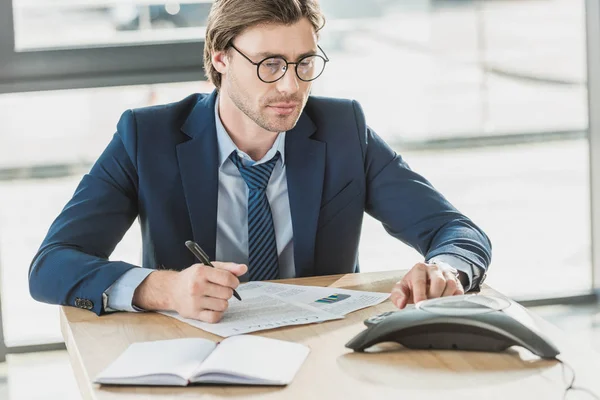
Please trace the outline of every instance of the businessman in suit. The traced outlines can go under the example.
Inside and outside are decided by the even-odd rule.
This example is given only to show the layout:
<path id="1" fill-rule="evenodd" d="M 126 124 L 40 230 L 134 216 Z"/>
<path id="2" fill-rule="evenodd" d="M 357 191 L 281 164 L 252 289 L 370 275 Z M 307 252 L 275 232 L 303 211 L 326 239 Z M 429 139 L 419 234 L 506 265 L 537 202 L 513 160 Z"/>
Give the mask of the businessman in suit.
<path id="1" fill-rule="evenodd" d="M 309 96 L 312 81 L 321 75 L 329 59 L 316 42 L 324 20 L 316 0 L 216 0 L 207 25 L 204 59 L 207 76 L 217 89 L 211 94 L 194 94 L 176 103 L 125 111 L 120 120 L 115 135 L 51 227 L 29 269 L 30 293 L 39 301 L 89 309 L 99 315 L 112 311 L 175 310 L 182 316 L 212 322 L 219 322 L 239 281 L 272 279 L 359 272 L 357 249 L 364 212 L 380 220 L 390 234 L 419 251 L 424 256 L 393 289 L 391 300 L 401 309 L 408 303 L 477 289 L 484 278 L 491 258 L 491 245 L 485 233 L 452 206 L 427 180 L 415 172 L 367 125 L 364 114 L 356 101 Z M 136 217 L 140 221 L 143 239 L 143 268 L 108 258 Z M 215 262 L 215 269 L 199 264 L 183 245 L 189 238 L 197 242 Z M 375 59 L 367 73 L 378 73 L 385 61 Z"/>

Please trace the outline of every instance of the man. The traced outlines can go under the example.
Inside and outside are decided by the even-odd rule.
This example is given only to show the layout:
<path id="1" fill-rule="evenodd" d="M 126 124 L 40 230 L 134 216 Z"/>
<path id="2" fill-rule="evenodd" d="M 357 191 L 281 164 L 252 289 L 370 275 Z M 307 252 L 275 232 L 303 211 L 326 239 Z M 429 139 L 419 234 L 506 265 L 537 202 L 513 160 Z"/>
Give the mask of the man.
<path id="1" fill-rule="evenodd" d="M 84 176 L 72 199 L 54 222 L 30 267 L 30 292 L 39 301 L 81 307 L 99 314 L 109 311 L 174 310 L 183 316 L 210 322 L 219 322 L 239 281 L 358 272 L 357 251 L 364 211 L 381 221 L 390 234 L 418 250 L 427 262 L 418 262 L 394 288 L 391 299 L 398 307 L 429 298 L 455 295 L 478 289 L 491 260 L 490 240 L 475 224 L 450 205 L 424 178 L 414 172 L 367 126 L 362 110 L 356 101 L 310 97 L 311 82 L 320 76 L 329 60 L 316 41 L 324 20 L 315 0 L 216 0 L 209 16 L 205 46 L 205 70 L 217 90 L 209 95 L 193 95 L 175 104 L 125 111 L 109 145 L 88 174 Z M 143 232 L 143 269 L 123 262 L 112 262 L 107 259 L 137 216 Z M 189 238 L 198 243 L 215 262 L 215 269 L 198 264 L 184 244 Z M 372 74 L 385 67 L 380 60 L 371 60 Z"/>

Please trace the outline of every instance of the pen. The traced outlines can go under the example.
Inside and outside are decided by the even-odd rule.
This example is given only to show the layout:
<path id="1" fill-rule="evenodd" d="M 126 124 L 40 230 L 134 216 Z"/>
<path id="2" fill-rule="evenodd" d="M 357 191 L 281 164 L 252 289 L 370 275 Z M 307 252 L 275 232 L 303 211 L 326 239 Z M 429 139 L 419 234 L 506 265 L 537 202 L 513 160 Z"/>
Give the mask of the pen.
<path id="1" fill-rule="evenodd" d="M 185 242 L 186 247 L 205 265 L 215 268 L 211 262 L 208 256 L 198 244 L 193 241 L 189 240 Z M 240 296 L 234 288 L 233 294 L 238 300 L 242 300 Z"/>

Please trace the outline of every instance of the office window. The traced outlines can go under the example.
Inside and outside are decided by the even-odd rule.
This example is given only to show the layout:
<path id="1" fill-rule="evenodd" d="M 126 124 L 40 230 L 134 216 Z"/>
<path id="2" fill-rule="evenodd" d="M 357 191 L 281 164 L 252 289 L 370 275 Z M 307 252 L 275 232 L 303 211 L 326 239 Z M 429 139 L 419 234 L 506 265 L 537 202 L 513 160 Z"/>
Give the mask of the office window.
<path id="1" fill-rule="evenodd" d="M 129 108 L 169 102 L 181 99 L 192 92 L 206 92 L 213 89 L 206 81 L 152 86 L 138 86 L 0 95 L 0 262 L 2 278 L 1 290 L 5 341 L 10 346 L 61 341 L 57 307 L 36 302 L 29 296 L 27 272 L 31 261 L 52 222 L 70 198 L 83 175 L 107 145 L 116 129 L 116 124 L 122 112 Z M 140 266 L 141 254 L 141 238 L 137 221 L 111 256 L 111 260 L 123 260 Z M 35 110 L 35 118 L 31 117 L 31 110 Z"/>
<path id="2" fill-rule="evenodd" d="M 590 219 L 587 126 L 587 103 L 584 0 L 516 1 L 388 1 L 366 0 L 358 2 L 357 7 L 345 7 L 345 1 L 325 1 L 321 4 L 330 17 L 321 43 L 331 60 L 323 77 L 315 83 L 315 94 L 355 98 L 362 104 L 369 124 L 401 154 L 413 168 L 427 177 L 453 204 L 470 217 L 490 235 L 493 245 L 493 262 L 487 282 L 506 294 L 521 298 L 555 297 L 591 290 Z M 360 249 L 361 271 L 408 268 L 421 259 L 419 255 L 390 237 L 376 221 L 367 217 Z"/>
<path id="3" fill-rule="evenodd" d="M 196 40 L 203 37 L 207 18 L 212 2 L 208 0 L 200 1 L 165 2 L 155 1 L 89 1 L 67 0 L 52 1 L 26 0 L 13 0 L 15 41 L 17 51 L 50 48 L 77 48 L 82 47 L 180 41 L 185 40 Z"/>
<path id="4" fill-rule="evenodd" d="M 210 1 L 185 1 L 181 2 L 77 0 L 10 0 L 0 2 L 0 93 L 145 84 L 199 80 L 204 79 L 203 68 L 203 57 L 204 27 Z"/>

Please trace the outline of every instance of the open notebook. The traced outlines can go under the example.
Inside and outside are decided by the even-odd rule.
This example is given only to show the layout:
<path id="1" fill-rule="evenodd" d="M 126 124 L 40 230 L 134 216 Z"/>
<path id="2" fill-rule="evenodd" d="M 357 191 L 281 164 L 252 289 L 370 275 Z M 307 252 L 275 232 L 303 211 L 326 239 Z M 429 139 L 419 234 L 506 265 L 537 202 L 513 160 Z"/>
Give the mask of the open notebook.
<path id="1" fill-rule="evenodd" d="M 187 338 L 135 343 L 130 345 L 120 356 L 95 378 L 94 383 L 117 385 L 151 385 L 184 386 L 195 383 L 258 385 L 285 385 L 290 383 L 309 353 L 309 349 L 306 345 L 249 335 L 240 335 L 225 339 L 219 343 L 199 338 Z"/>

